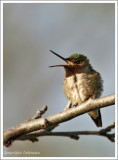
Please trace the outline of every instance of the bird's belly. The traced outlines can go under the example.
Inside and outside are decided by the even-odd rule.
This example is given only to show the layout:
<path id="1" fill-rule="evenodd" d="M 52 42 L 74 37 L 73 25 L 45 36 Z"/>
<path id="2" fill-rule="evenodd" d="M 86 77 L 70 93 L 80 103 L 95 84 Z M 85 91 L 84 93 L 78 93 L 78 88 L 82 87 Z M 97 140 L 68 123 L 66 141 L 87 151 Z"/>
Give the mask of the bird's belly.
<path id="1" fill-rule="evenodd" d="M 79 105 L 84 102 L 91 97 L 94 98 L 96 98 L 100 96 L 101 94 L 102 89 L 102 85 L 101 80 L 99 76 L 98 77 L 94 75 L 88 75 L 84 73 L 80 73 L 82 74 L 78 74 L 65 78 L 64 81 L 64 92 L 67 97 L 71 102 L 71 103 L 76 105 L 77 104 Z"/>
<path id="2" fill-rule="evenodd" d="M 73 76 L 66 78 L 64 81 L 64 92 L 67 97 L 71 102 L 71 103 L 75 105 L 79 104 L 78 105 L 85 101 L 86 97 L 86 95 L 84 93 L 86 92 L 86 88 L 84 88 L 83 81 L 80 79 L 79 80 L 78 82 L 78 77 L 74 76 Z M 80 75 L 79 79 L 80 77 L 81 77 Z"/>

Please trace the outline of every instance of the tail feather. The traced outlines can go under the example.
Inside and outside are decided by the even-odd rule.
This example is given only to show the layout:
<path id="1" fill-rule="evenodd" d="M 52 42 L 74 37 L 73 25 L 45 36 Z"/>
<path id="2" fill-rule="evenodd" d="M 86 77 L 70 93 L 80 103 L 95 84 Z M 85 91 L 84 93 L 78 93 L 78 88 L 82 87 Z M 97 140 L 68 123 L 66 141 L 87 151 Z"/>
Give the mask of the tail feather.
<path id="1" fill-rule="evenodd" d="M 89 112 L 88 113 L 96 125 L 98 127 L 102 127 L 102 119 L 101 115 L 100 110 L 98 110 Z M 97 116 L 94 116 L 95 111 L 97 114 Z"/>

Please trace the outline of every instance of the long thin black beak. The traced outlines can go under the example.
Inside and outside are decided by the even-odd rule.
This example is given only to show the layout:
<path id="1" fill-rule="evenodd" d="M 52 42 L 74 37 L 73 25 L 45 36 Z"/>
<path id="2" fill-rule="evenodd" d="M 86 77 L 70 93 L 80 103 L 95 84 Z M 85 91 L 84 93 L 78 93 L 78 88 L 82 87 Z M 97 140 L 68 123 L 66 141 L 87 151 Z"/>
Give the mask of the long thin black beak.
<path id="1" fill-rule="evenodd" d="M 66 58 L 63 57 L 54 52 L 55 51 L 50 50 L 50 52 L 51 52 L 55 55 L 62 59 L 63 60 L 67 63 L 67 62 Z"/>
<path id="2" fill-rule="evenodd" d="M 51 67 L 67 67 L 69 65 L 54 65 L 52 66 L 48 66 Z"/>
<path id="3" fill-rule="evenodd" d="M 59 55 L 51 50 L 49 51 L 51 52 L 55 55 L 62 59 L 63 60 L 67 63 L 67 62 L 66 58 L 63 57 Z M 48 66 L 51 67 L 67 67 L 69 65 L 54 65 L 52 66 Z"/>

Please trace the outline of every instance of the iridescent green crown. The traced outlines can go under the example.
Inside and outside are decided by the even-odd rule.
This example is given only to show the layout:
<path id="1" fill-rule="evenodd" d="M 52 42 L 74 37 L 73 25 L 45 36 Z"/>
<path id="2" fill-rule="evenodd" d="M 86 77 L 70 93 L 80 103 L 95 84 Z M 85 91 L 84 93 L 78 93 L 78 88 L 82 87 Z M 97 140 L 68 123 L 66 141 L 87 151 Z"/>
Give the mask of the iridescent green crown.
<path id="1" fill-rule="evenodd" d="M 68 58 L 71 58 L 75 59 L 79 58 L 79 53 L 74 53 L 73 55 Z"/>

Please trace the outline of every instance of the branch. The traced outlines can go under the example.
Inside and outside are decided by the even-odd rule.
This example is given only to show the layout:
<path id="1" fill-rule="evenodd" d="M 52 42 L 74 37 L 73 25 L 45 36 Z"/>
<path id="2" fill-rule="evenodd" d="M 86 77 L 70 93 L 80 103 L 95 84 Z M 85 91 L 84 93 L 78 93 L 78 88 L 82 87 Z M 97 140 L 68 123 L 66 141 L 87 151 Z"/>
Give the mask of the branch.
<path id="1" fill-rule="evenodd" d="M 40 130 L 43 129 L 47 129 L 52 130 L 49 128 L 54 128 L 56 126 L 60 123 L 67 121 L 78 116 L 93 110 L 98 109 L 112 105 L 115 103 L 115 95 L 113 94 L 108 96 L 96 99 L 90 99 L 85 102 L 84 103 L 80 105 L 69 109 L 59 113 L 46 117 L 45 118 L 33 119 L 29 121 L 26 121 L 22 123 L 17 126 L 5 131 L 4 132 L 3 142 L 5 146 L 9 146 L 13 140 L 14 140 L 23 135 L 25 135 L 34 131 Z"/>
<path id="2" fill-rule="evenodd" d="M 78 140 L 79 138 L 78 134 L 79 135 L 91 135 L 104 136 L 110 140 L 112 142 L 114 142 L 115 134 L 113 133 L 114 134 L 109 134 L 107 133 L 111 131 L 111 129 L 115 128 L 115 122 L 113 122 L 113 123 L 109 125 L 109 126 L 104 129 L 102 129 L 98 131 L 81 131 L 65 132 L 50 132 L 43 129 L 39 131 L 36 131 L 36 132 L 24 135 L 18 138 L 17 140 L 30 140 L 32 142 L 38 141 L 38 138 L 36 137 L 47 136 L 62 136 L 71 138 L 75 140 Z"/>
<path id="3" fill-rule="evenodd" d="M 37 111 L 35 116 L 32 117 L 32 120 L 35 119 L 41 118 L 42 114 L 44 114 L 47 110 L 47 106 L 45 104 L 42 109 Z"/>

